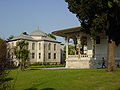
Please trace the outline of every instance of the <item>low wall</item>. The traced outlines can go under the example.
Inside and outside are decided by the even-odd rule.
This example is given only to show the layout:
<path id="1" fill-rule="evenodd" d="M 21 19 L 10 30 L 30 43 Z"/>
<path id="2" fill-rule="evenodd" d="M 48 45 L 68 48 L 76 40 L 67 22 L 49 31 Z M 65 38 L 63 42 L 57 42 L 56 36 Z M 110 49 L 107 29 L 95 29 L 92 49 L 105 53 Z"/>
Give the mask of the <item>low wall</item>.
<path id="1" fill-rule="evenodd" d="M 103 63 L 103 60 L 66 60 L 66 68 L 79 68 L 83 69 L 87 68 L 85 69 L 90 68 L 102 68 L 106 67 L 105 62 L 106 64 L 105 60 Z M 119 67 L 120 67 L 120 60 L 116 60 L 116 66 Z"/>
<path id="2" fill-rule="evenodd" d="M 90 67 L 89 64 L 89 60 L 66 60 L 66 68 L 89 68 Z"/>

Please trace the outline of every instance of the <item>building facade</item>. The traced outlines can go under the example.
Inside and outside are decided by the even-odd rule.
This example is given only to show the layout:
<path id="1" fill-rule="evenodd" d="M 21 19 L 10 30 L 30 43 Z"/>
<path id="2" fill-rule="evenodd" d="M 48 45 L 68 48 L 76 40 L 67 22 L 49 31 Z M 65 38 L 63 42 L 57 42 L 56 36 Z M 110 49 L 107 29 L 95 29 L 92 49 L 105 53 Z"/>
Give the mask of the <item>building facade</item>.
<path id="1" fill-rule="evenodd" d="M 66 46 L 66 68 L 99 68 L 104 67 L 106 66 L 107 58 L 107 49 L 108 43 L 107 36 L 104 34 L 103 33 L 98 36 L 95 40 L 90 36 L 89 35 L 84 33 L 80 31 L 80 27 L 72 27 L 74 28 L 70 28 L 62 30 L 54 31 L 53 34 L 59 36 L 63 37 L 65 38 Z M 116 52 L 115 56 L 116 54 L 115 60 L 116 58 L 116 66 L 120 66 L 120 45 L 118 46 L 116 46 Z M 73 40 L 73 44 L 71 45 L 74 45 L 75 49 L 73 49 L 74 53 L 71 55 L 69 55 L 69 43 L 71 39 Z"/>
<path id="2" fill-rule="evenodd" d="M 19 35 L 21 36 L 15 37 L 12 39 L 8 41 L 8 46 L 11 50 L 11 54 L 12 60 L 17 66 L 19 64 L 19 60 L 16 59 L 15 55 L 13 55 L 13 53 L 12 49 L 15 45 L 16 47 L 16 43 L 21 40 L 24 40 L 28 42 L 29 43 L 28 46 L 28 50 L 30 51 L 30 55 L 29 56 L 30 62 L 31 64 L 39 62 L 43 63 L 45 62 L 59 64 L 63 62 L 63 58 L 62 58 L 63 56 L 62 51 L 63 53 L 63 48 L 61 42 L 59 42 L 56 40 L 48 36 L 47 35 L 47 34 L 39 30 L 36 30 L 29 34 L 25 34 L 23 33 Z"/>

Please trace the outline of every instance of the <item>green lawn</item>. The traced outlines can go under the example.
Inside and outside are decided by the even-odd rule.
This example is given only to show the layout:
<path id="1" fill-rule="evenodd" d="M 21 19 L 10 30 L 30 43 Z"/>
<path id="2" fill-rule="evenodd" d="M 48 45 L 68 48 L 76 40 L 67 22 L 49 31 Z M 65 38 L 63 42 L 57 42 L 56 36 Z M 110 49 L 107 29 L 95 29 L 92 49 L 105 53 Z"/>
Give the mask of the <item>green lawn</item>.
<path id="1" fill-rule="evenodd" d="M 105 69 L 71 69 L 66 69 L 62 70 L 32 70 L 24 71 L 12 70 L 8 76 L 14 79 L 10 81 L 11 83 L 15 82 L 15 90 L 120 90 L 120 71 L 112 72 L 106 72 Z"/>

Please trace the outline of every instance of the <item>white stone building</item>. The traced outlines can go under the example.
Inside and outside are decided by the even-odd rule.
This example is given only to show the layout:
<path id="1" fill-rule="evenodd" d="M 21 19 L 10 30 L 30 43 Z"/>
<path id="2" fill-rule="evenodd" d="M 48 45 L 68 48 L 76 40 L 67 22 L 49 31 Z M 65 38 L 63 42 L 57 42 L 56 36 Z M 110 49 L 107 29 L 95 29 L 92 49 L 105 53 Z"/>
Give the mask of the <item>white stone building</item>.
<path id="1" fill-rule="evenodd" d="M 60 30 L 52 32 L 55 35 L 60 36 L 65 38 L 66 44 L 66 68 L 101 68 L 103 65 L 104 61 L 106 61 L 107 57 L 107 47 L 108 45 L 107 36 L 103 34 L 100 34 L 98 38 L 95 40 L 94 40 L 88 35 L 80 31 L 80 27 L 72 27 L 74 28 L 63 29 L 65 30 Z M 74 46 L 76 47 L 75 52 L 73 55 L 70 55 L 68 54 L 69 50 L 68 52 L 69 45 L 69 41 L 71 38 L 74 42 Z M 116 65 L 119 66 L 120 66 L 120 45 L 116 47 Z M 84 44 L 84 45 L 82 44 L 83 42 Z M 81 49 L 78 49 L 79 48 Z"/>
<path id="2" fill-rule="evenodd" d="M 30 53 L 29 57 L 30 55 L 29 59 L 30 57 L 30 63 L 42 62 L 46 62 L 59 64 L 63 62 L 63 57 L 62 59 L 63 55 L 62 57 L 63 53 L 62 55 L 63 49 L 63 44 L 62 46 L 61 42 L 59 42 L 56 40 L 48 36 L 47 35 L 47 34 L 39 30 L 36 30 L 29 34 L 20 34 L 20 36 L 14 38 L 9 41 L 8 42 L 8 47 L 12 49 L 12 47 L 16 46 L 16 42 L 22 40 L 24 40 L 28 42 L 29 43 L 28 48 L 29 51 L 30 49 Z M 12 56 L 12 61 L 17 64 L 19 63 L 19 62 L 13 54 Z"/>

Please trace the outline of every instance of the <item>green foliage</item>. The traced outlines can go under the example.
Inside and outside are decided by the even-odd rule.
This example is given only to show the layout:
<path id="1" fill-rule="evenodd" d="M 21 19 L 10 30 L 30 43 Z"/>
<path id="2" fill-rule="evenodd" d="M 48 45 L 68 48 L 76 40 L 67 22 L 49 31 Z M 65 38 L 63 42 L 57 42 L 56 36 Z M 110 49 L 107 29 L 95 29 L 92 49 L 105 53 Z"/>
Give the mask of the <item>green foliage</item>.
<path id="1" fill-rule="evenodd" d="M 23 32 L 24 35 L 28 35 L 27 32 Z"/>
<path id="2" fill-rule="evenodd" d="M 61 67 L 65 67 L 65 65 L 61 65 L 63 64 L 59 65 L 40 65 L 34 66 L 30 66 L 31 69 L 40 68 L 48 68 Z"/>
<path id="3" fill-rule="evenodd" d="M 5 70 L 8 69 L 10 65 L 9 64 L 7 57 L 7 47 L 6 42 L 2 39 L 0 37 L 0 90 L 4 90 L 8 89 L 9 85 L 7 82 L 8 80 L 7 81 L 7 76 L 10 70 Z"/>
<path id="4" fill-rule="evenodd" d="M 37 66 L 46 65 L 44 66 L 49 65 L 47 66 L 52 65 L 62 65 L 56 62 L 35 62 L 31 64 L 29 65 L 32 66 Z"/>
<path id="5" fill-rule="evenodd" d="M 21 70 L 25 70 L 27 68 L 29 60 L 29 53 L 30 53 L 28 49 L 27 50 L 28 44 L 29 43 L 24 40 L 20 41 L 19 40 L 16 44 L 16 47 L 14 47 L 14 53 L 17 59 L 19 59 L 20 64 L 21 68 Z"/>
<path id="6" fill-rule="evenodd" d="M 116 42 L 116 44 L 119 44 L 120 42 L 120 14 L 119 16 L 120 12 L 120 1 L 118 0 L 65 0 L 68 4 L 68 8 L 72 13 L 76 14 L 76 15 L 79 20 L 81 24 L 82 29 L 80 30 L 82 31 L 89 34 L 94 37 L 101 35 L 99 34 L 102 33 L 106 33 L 106 34 L 109 38 L 109 40 L 112 40 Z"/>
<path id="7" fill-rule="evenodd" d="M 14 36 L 12 35 L 6 40 L 10 40 L 14 38 Z"/>
<path id="8" fill-rule="evenodd" d="M 108 7 L 111 8 L 112 8 L 113 4 L 111 1 L 108 1 Z"/>
<path id="9" fill-rule="evenodd" d="M 68 8 L 72 13 L 76 14 L 76 15 L 79 20 L 81 24 L 81 31 L 86 33 L 90 35 L 95 39 L 97 36 L 106 35 L 108 36 L 108 47 L 111 47 L 108 50 L 108 54 L 107 56 L 108 60 L 107 64 L 108 68 L 108 71 L 115 71 L 115 45 L 119 45 L 120 41 L 120 0 L 65 0 L 68 4 Z"/>
<path id="10" fill-rule="evenodd" d="M 75 53 L 75 46 L 71 45 L 69 45 L 68 48 L 68 54 L 70 55 L 74 55 Z M 64 46 L 64 56 L 66 52 L 66 46 Z"/>
<path id="11" fill-rule="evenodd" d="M 120 88 L 120 71 L 112 72 L 106 72 L 106 70 L 104 69 L 64 69 L 62 70 L 29 70 L 24 72 L 20 71 L 18 76 L 16 80 L 15 89 L 16 90 L 119 90 Z M 17 70 L 12 70 L 9 76 L 13 78 L 16 78 L 16 76 Z M 54 88 L 52 89 L 44 89 L 46 88 Z"/>
<path id="12" fill-rule="evenodd" d="M 52 34 L 49 33 L 46 35 L 56 40 L 56 37 Z"/>

